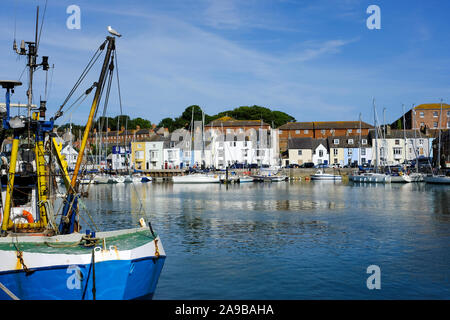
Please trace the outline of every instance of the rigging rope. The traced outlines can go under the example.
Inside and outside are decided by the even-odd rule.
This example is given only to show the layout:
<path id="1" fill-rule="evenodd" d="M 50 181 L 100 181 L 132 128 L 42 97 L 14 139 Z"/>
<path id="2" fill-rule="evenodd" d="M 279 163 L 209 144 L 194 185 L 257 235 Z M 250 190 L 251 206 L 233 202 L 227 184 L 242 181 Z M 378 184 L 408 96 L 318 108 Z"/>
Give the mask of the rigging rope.
<path id="1" fill-rule="evenodd" d="M 77 89 L 88 73 L 101 55 L 101 52 L 105 47 L 107 40 L 105 40 L 96 51 L 89 62 L 88 63 L 77 81 L 74 86 L 71 90 L 66 98 L 63 103 L 55 114 L 53 118 L 54 119 L 56 120 L 58 118 L 62 115 L 62 110 L 73 94 Z"/>

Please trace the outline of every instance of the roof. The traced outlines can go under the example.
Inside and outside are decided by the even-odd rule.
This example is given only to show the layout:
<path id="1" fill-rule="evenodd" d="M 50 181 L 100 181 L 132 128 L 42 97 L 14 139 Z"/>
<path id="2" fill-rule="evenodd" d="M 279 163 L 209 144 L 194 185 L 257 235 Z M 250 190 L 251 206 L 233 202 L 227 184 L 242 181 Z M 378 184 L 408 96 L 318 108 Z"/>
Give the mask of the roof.
<path id="1" fill-rule="evenodd" d="M 360 138 L 359 136 L 332 136 L 334 137 L 329 137 L 327 138 L 328 142 L 328 146 L 331 148 L 354 148 L 359 146 Z M 369 145 L 370 141 L 368 135 L 362 135 L 360 140 L 366 140 L 366 144 L 365 145 L 361 144 L 361 146 L 365 146 Z M 353 144 L 349 144 L 349 139 L 353 139 Z M 339 141 L 338 145 L 334 143 L 337 138 Z"/>
<path id="2" fill-rule="evenodd" d="M 155 135 L 152 135 L 145 140 L 148 142 L 152 142 L 165 141 L 170 139 L 167 137 L 162 136 L 157 134 L 153 134 Z"/>
<path id="3" fill-rule="evenodd" d="M 279 129 L 284 130 L 294 130 L 319 129 L 359 129 L 360 127 L 364 129 L 370 129 L 374 127 L 366 122 L 352 121 L 320 121 L 318 122 L 289 122 L 279 127 Z"/>
<path id="4" fill-rule="evenodd" d="M 402 129 L 396 130 L 392 130 L 387 129 L 385 137 L 387 139 L 403 139 L 406 135 L 406 138 L 428 139 L 429 137 L 426 136 L 421 133 L 417 130 L 400 130 Z M 371 139 L 375 139 L 375 131 L 370 129 L 369 134 L 369 138 Z M 379 131 L 378 135 L 378 139 L 383 139 Z"/>
<path id="5" fill-rule="evenodd" d="M 325 147 L 327 147 L 327 140 L 325 139 L 314 139 L 310 137 L 305 137 L 301 138 L 289 138 L 288 141 L 288 149 L 315 149 L 321 144 Z"/>
<path id="6" fill-rule="evenodd" d="M 420 109 L 439 109 L 441 108 L 441 104 L 439 103 L 430 103 L 426 104 L 421 104 L 417 106 L 414 107 L 415 110 Z M 442 106 L 443 109 L 449 109 L 450 107 L 450 105 L 448 104 L 443 103 Z"/>
<path id="7" fill-rule="evenodd" d="M 151 130 L 152 129 L 141 129 L 137 130 L 135 134 L 137 135 L 142 134 L 140 135 L 145 134 L 149 134 Z"/>

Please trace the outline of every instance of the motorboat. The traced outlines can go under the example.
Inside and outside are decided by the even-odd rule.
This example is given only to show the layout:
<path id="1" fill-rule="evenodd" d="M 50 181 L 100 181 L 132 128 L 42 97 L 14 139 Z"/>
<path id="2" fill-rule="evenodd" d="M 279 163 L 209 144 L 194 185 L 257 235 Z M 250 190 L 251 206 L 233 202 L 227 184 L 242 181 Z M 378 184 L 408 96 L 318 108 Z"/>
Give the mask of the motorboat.
<path id="1" fill-rule="evenodd" d="M 311 175 L 311 180 L 342 180 L 342 176 L 338 175 L 324 173 L 322 170 L 318 170 L 315 174 Z"/>
<path id="2" fill-rule="evenodd" d="M 172 179 L 173 183 L 220 183 L 221 178 L 220 175 L 216 174 L 203 174 L 197 173 L 195 174 L 191 174 L 180 176 L 173 176 Z"/>

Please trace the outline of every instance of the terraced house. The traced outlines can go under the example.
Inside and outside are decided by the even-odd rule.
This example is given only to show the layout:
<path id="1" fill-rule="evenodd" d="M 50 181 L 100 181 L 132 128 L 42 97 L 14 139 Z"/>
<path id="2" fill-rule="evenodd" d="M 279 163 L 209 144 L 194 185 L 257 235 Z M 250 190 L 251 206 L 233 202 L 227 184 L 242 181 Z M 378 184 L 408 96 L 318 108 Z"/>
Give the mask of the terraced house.
<path id="1" fill-rule="evenodd" d="M 291 138 L 303 138 L 307 137 L 315 139 L 327 139 L 328 137 L 339 136 L 348 136 L 367 135 L 370 129 L 373 129 L 373 126 L 367 123 L 358 121 L 328 121 L 324 122 L 290 122 L 278 127 L 280 150 L 283 151 L 287 150 L 288 146 L 288 140 Z"/>
<path id="2" fill-rule="evenodd" d="M 329 164 L 329 159 L 328 146 L 327 139 L 314 139 L 310 137 L 306 137 L 302 138 L 292 138 L 288 140 L 288 158 L 283 158 L 283 165 L 296 164 L 301 165 L 307 162 L 312 162 L 316 165 L 321 164 Z"/>
<path id="3" fill-rule="evenodd" d="M 330 158 L 330 164 L 340 165 L 340 167 L 349 166 L 357 166 L 365 164 L 370 164 L 372 160 L 372 147 L 368 135 L 363 136 L 342 136 L 328 137 L 328 142 Z"/>

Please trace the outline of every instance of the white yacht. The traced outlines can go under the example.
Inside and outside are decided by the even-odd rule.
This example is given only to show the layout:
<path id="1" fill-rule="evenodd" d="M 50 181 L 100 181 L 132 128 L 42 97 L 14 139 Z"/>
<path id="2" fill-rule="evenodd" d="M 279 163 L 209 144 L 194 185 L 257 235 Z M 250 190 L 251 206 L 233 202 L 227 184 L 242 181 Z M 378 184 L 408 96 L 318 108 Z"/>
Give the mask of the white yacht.
<path id="1" fill-rule="evenodd" d="M 311 175 L 311 180 L 342 180 L 342 176 L 338 175 L 329 174 L 325 173 L 321 170 L 319 170 L 313 175 Z"/>
<path id="2" fill-rule="evenodd" d="M 198 173 L 196 174 L 190 174 L 182 176 L 174 176 L 172 177 L 173 183 L 220 183 L 220 177 L 218 174 L 214 174 L 208 175 L 210 174 L 204 174 Z"/>

